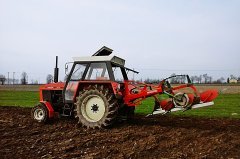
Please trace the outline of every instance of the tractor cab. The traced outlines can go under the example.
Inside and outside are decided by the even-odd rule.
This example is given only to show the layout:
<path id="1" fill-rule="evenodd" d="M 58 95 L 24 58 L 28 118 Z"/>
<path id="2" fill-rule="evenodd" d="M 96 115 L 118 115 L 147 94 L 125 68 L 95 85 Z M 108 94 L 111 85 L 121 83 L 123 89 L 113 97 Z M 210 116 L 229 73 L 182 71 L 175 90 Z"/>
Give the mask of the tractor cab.
<path id="1" fill-rule="evenodd" d="M 103 127 L 113 124 L 111 123 L 118 113 L 118 110 L 124 105 L 124 101 L 125 81 L 128 81 L 127 72 L 132 71 L 130 72 L 138 73 L 138 72 L 125 67 L 125 60 L 116 56 L 110 56 L 112 50 L 104 46 L 90 57 L 74 57 L 73 60 L 72 66 L 69 73 L 67 71 L 69 67 L 69 62 L 65 66 L 66 76 L 67 74 L 66 82 L 58 82 L 58 78 L 57 57 L 56 60 L 56 67 L 54 70 L 54 83 L 47 84 L 40 87 L 40 103 L 32 109 L 32 117 L 39 122 L 45 122 L 49 119 L 51 119 L 55 116 L 70 116 L 78 118 L 80 123 L 89 127 Z"/>
<path id="2" fill-rule="evenodd" d="M 75 100 L 76 95 L 78 95 L 78 92 L 85 87 L 89 85 L 102 84 L 106 86 L 109 85 L 109 86 L 113 86 L 113 92 L 116 93 L 118 87 L 119 89 L 121 84 L 123 84 L 124 80 L 128 80 L 127 71 L 132 71 L 136 73 L 139 73 L 131 69 L 125 67 L 125 60 L 116 56 L 92 56 L 90 57 L 75 57 L 73 58 L 74 62 L 71 70 L 68 76 L 64 90 L 64 98 L 66 103 L 73 103 Z"/>

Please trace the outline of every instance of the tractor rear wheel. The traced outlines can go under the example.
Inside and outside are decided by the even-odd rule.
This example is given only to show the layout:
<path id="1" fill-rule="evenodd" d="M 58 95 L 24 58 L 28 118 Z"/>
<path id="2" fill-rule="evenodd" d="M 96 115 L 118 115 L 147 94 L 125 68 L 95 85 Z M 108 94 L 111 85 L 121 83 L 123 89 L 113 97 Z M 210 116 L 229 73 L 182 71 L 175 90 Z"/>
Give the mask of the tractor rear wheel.
<path id="1" fill-rule="evenodd" d="M 48 111 L 45 105 L 41 103 L 39 104 L 33 108 L 32 107 L 31 115 L 33 119 L 39 122 L 42 122 L 43 123 L 48 121 Z"/>
<path id="2" fill-rule="evenodd" d="M 112 125 L 115 120 L 117 115 L 118 109 L 117 99 L 114 96 L 112 92 L 110 92 L 108 88 L 103 88 L 105 87 L 101 86 L 95 85 L 97 86 L 89 86 L 91 87 L 79 93 L 79 98 L 78 96 L 77 101 L 75 104 L 75 116 L 79 119 L 78 123 L 80 123 L 88 128 L 98 128 L 107 127 L 111 125 Z"/>

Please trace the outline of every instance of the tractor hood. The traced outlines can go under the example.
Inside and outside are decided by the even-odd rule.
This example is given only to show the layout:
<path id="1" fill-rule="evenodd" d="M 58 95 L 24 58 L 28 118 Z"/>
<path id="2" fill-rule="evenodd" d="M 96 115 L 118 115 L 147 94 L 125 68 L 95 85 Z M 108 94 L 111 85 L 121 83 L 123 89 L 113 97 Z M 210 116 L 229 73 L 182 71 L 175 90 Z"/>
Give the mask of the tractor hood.
<path id="1" fill-rule="evenodd" d="M 65 82 L 56 82 L 58 83 L 53 83 L 42 85 L 41 84 L 40 89 L 49 90 L 63 90 L 65 85 Z"/>

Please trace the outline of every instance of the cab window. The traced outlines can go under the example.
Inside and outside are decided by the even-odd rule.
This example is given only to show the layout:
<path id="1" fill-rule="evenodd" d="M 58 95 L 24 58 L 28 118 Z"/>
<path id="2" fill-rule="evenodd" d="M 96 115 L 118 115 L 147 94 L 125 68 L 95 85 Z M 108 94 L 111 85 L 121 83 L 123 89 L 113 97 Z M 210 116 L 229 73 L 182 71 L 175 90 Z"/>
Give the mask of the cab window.
<path id="1" fill-rule="evenodd" d="M 124 80 L 124 78 L 120 67 L 116 66 L 114 66 L 112 67 L 114 76 L 116 81 L 119 82 L 123 82 Z"/>
<path id="2" fill-rule="evenodd" d="M 109 76 L 106 63 L 91 63 L 87 73 L 86 78 L 88 80 L 108 80 L 110 79 Z"/>
<path id="3" fill-rule="evenodd" d="M 86 64 L 76 64 L 74 69 L 70 80 L 78 80 L 82 79 L 82 77 L 86 67 Z"/>

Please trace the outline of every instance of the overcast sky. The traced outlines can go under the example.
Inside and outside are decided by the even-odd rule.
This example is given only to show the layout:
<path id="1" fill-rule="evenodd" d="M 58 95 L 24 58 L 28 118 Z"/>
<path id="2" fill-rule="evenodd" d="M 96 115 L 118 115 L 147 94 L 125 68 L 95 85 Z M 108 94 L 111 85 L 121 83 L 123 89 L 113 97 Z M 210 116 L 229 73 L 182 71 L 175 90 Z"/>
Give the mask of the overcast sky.
<path id="1" fill-rule="evenodd" d="M 36 0 L 15 0 L 0 0 L 0 73 L 6 76 L 9 71 L 12 78 L 12 72 L 16 72 L 15 76 L 20 78 L 21 72 L 26 71 L 29 76 L 29 81 L 35 79 L 45 83 L 47 74 L 52 73 L 55 63 L 55 56 L 59 55 L 60 78 L 63 79 L 64 73 L 64 63 L 72 61 L 72 57 L 79 56 L 90 56 L 96 51 L 104 45 L 113 49 L 115 55 L 126 59 L 126 65 L 141 72 L 138 78 L 162 78 L 168 76 L 173 73 L 196 75 L 207 73 L 215 78 L 226 77 L 233 73 L 236 76 L 240 76 L 240 0 L 163 0 L 124 0 L 119 1 L 107 0 Z"/>

